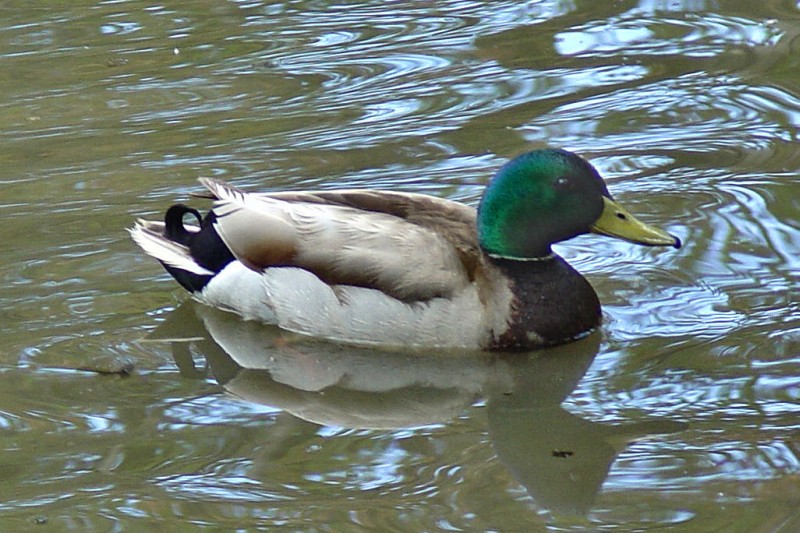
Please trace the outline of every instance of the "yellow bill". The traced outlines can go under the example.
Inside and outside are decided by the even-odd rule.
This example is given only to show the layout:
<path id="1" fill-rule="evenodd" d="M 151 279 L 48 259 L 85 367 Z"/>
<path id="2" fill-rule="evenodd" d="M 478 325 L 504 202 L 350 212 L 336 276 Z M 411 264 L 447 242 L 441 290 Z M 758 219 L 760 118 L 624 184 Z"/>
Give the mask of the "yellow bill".
<path id="1" fill-rule="evenodd" d="M 625 209 L 610 198 L 604 197 L 604 208 L 599 218 L 591 227 L 592 232 L 628 241 L 633 243 L 652 246 L 672 246 L 679 249 L 681 245 L 680 239 L 660 229 L 642 222 L 637 219 Z"/>

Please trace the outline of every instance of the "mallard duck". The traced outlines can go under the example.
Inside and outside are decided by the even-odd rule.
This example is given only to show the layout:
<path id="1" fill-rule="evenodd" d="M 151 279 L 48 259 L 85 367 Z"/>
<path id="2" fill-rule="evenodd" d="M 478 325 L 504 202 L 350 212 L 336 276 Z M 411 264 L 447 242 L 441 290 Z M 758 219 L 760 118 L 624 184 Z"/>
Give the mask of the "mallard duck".
<path id="1" fill-rule="evenodd" d="M 346 343 L 392 347 L 460 348 L 502 351 L 523 350 L 569 342 L 587 335 L 601 323 L 600 301 L 589 282 L 551 249 L 553 244 L 590 231 L 644 245 L 681 247 L 679 238 L 641 222 L 614 201 L 596 168 L 576 154 L 555 148 L 522 154 L 502 166 L 488 185 L 477 209 L 460 203 L 423 194 L 370 190 L 249 193 L 214 179 L 200 178 L 215 206 L 203 217 L 197 210 L 178 203 L 168 209 L 163 222 L 139 220 L 130 231 L 136 244 L 161 262 L 168 272 L 200 302 L 295 332 Z M 198 225 L 186 224 L 186 217 L 196 218 Z"/>

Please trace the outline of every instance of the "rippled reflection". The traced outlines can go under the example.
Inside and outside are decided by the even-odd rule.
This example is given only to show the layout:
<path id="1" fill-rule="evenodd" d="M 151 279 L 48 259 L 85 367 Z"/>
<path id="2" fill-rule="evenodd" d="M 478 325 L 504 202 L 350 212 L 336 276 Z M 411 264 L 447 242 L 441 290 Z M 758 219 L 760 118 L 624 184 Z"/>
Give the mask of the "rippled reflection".
<path id="1" fill-rule="evenodd" d="M 345 429 L 372 429 L 431 428 L 454 419 L 478 398 L 485 395 L 490 437 L 499 459 L 526 488 L 537 504 L 556 512 L 581 515 L 589 511 L 613 463 L 627 441 L 686 429 L 682 423 L 656 419 L 632 424 L 598 424 L 570 414 L 559 405 L 573 391 L 591 363 L 599 347 L 597 334 L 572 346 L 551 350 L 540 355 L 490 357 L 485 354 L 410 354 L 368 351 L 318 343 L 196 304 L 181 307 L 152 336 L 172 343 L 177 365 L 186 373 L 196 375 L 196 366 L 187 343 L 195 344 L 208 363 L 209 369 L 226 391 L 235 397 L 267 407 L 267 412 L 284 411 L 311 423 Z M 387 487 L 400 483 L 415 485 L 416 480 L 401 473 L 410 458 L 398 432 L 366 465 L 355 463 L 340 481 L 338 471 L 305 474 L 305 479 L 313 483 L 352 482 L 359 491 Z M 234 499 L 257 497 L 258 488 L 245 469 L 237 474 L 243 480 L 230 485 L 224 477 L 183 478 L 168 481 L 176 490 L 225 491 L 218 495 Z M 204 412 L 227 422 L 232 415 L 212 407 Z M 241 485 L 252 485 L 253 497 L 241 492 Z M 204 423 L 204 415 L 193 415 L 194 423 Z M 175 341 L 178 333 L 195 340 Z"/>

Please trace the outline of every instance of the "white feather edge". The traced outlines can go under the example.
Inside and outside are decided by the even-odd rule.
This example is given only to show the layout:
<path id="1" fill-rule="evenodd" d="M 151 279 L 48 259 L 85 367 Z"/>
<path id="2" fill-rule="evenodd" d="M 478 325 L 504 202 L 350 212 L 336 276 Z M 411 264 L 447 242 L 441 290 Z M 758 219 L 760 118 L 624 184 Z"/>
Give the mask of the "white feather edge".
<path id="1" fill-rule="evenodd" d="M 166 265 L 199 275 L 206 275 L 213 276 L 215 273 L 199 265 L 193 260 L 187 247 L 169 240 L 160 233 L 151 228 L 152 223 L 139 218 L 134 226 L 128 230 L 134 242 L 138 245 L 149 255 L 161 261 Z"/>
<path id="2" fill-rule="evenodd" d="M 256 198 L 255 196 L 239 189 L 234 186 L 224 182 L 218 181 L 212 178 L 201 177 L 197 180 L 216 197 L 215 206 L 230 204 L 237 206 L 244 207 L 248 204 L 248 200 Z"/>

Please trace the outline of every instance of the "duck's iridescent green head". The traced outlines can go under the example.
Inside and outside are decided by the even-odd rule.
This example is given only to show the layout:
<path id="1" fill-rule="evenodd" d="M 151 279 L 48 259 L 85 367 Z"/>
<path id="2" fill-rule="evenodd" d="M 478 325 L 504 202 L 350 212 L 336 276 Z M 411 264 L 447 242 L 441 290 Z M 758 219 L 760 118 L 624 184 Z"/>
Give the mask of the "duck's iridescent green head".
<path id="1" fill-rule="evenodd" d="M 512 259 L 534 259 L 548 256 L 551 252 L 551 244 L 585 233 L 594 232 L 616 237 L 640 244 L 680 246 L 680 240 L 661 230 L 641 223 L 614 201 L 600 175 L 592 165 L 575 154 L 563 150 L 548 149 L 529 152 L 515 158 L 501 168 L 486 189 L 478 210 L 478 237 L 482 249 L 491 256 Z"/>

